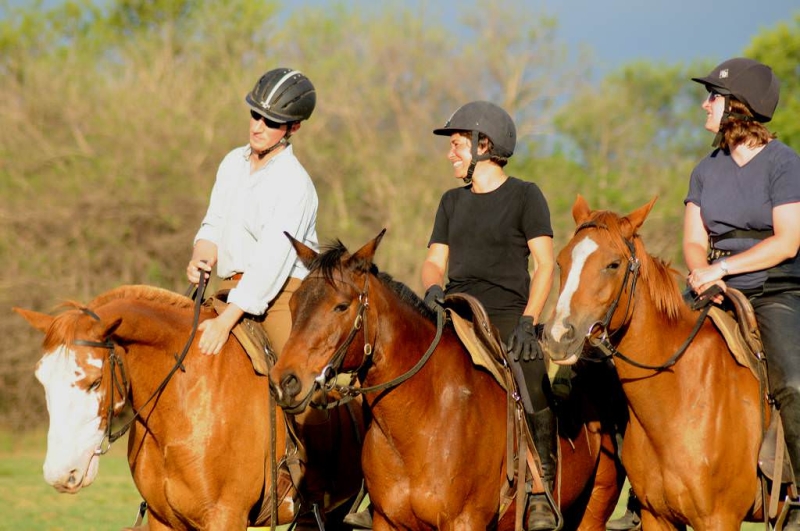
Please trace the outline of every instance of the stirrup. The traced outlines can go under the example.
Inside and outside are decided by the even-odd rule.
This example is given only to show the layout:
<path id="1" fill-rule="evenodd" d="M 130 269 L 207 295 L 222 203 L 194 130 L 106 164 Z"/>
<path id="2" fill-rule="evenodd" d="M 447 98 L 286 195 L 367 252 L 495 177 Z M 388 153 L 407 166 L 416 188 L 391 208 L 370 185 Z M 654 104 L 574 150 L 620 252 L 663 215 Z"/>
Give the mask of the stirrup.
<path id="1" fill-rule="evenodd" d="M 632 531 L 641 529 L 641 519 L 638 514 L 629 510 L 627 510 L 621 517 L 609 521 L 606 525 L 606 529 L 609 531 Z"/>
<path id="2" fill-rule="evenodd" d="M 351 526 L 356 529 L 372 529 L 372 517 L 368 507 L 361 511 L 353 513 L 349 513 L 344 517 L 343 522 L 345 524 Z"/>
<path id="3" fill-rule="evenodd" d="M 800 500 L 791 500 L 788 495 L 775 523 L 774 528 L 776 531 L 780 531 L 785 528 L 788 524 L 792 530 L 800 529 Z"/>

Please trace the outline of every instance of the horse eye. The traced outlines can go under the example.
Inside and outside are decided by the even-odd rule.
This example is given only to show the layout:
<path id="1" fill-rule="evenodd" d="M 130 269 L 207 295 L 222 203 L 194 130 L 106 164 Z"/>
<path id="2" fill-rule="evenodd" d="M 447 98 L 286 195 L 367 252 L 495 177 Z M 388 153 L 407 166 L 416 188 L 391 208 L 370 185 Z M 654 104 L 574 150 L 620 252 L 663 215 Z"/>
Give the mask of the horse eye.
<path id="1" fill-rule="evenodd" d="M 89 388 L 89 391 L 93 391 L 98 389 L 99 388 L 101 383 L 101 379 L 99 378 L 93 382 Z"/>
<path id="2" fill-rule="evenodd" d="M 335 306 L 333 311 L 338 313 L 345 312 L 349 307 L 349 303 L 341 303 Z"/>
<path id="3" fill-rule="evenodd" d="M 615 270 L 619 268 L 621 264 L 621 261 L 614 261 L 607 266 L 606 269 L 611 270 Z"/>

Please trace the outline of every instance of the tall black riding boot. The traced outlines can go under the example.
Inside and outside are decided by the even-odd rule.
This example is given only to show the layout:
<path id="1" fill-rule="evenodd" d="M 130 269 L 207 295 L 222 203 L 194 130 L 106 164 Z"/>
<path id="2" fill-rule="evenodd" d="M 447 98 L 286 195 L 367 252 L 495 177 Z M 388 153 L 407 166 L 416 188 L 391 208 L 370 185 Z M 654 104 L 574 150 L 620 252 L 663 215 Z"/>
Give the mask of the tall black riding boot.
<path id="1" fill-rule="evenodd" d="M 534 443 L 539 456 L 542 468 L 543 481 L 546 489 L 552 494 L 554 488 L 557 465 L 557 431 L 555 414 L 550 408 L 546 408 L 531 415 L 527 415 L 531 429 Z M 555 515 L 545 495 L 541 494 L 536 494 L 529 497 L 529 508 L 526 530 L 531 531 L 547 531 L 555 529 L 557 524 Z"/>

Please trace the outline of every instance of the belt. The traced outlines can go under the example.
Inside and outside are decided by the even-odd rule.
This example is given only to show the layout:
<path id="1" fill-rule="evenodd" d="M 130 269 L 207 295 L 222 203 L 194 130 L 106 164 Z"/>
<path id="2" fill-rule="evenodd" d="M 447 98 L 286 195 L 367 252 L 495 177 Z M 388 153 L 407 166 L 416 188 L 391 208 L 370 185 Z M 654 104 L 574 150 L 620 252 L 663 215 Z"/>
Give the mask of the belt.
<path id="1" fill-rule="evenodd" d="M 714 236 L 710 236 L 710 240 L 712 245 L 724 240 L 733 238 L 746 239 L 755 239 L 762 240 L 774 235 L 774 231 L 772 229 L 758 230 L 751 230 L 735 229 L 722 234 Z"/>
<path id="2" fill-rule="evenodd" d="M 241 280 L 242 276 L 243 278 L 243 273 L 236 273 L 224 279 L 226 281 L 236 281 Z"/>
<path id="3" fill-rule="evenodd" d="M 719 258 L 731 256 L 733 253 L 733 251 L 727 250 L 723 250 L 714 248 L 710 248 L 707 254 L 707 259 L 709 263 L 711 263 L 719 259 Z"/>

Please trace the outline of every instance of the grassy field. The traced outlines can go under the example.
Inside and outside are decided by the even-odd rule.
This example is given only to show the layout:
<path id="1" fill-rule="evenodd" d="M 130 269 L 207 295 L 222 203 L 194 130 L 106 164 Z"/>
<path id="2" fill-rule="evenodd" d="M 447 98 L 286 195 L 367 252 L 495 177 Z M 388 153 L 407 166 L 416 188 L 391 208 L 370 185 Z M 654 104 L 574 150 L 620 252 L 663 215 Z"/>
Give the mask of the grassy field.
<path id="1" fill-rule="evenodd" d="M 132 481 L 125 456 L 127 443 L 122 439 L 101 459 L 99 475 L 95 483 L 77 495 L 61 494 L 44 482 L 42 472 L 46 443 L 46 434 L 42 431 L 22 434 L 0 432 L 0 504 L 2 508 L 0 520 L 0 530 L 29 531 L 109 531 L 132 525 L 141 499 Z"/>
<path id="2" fill-rule="evenodd" d="M 60 494 L 43 481 L 42 468 L 46 446 L 46 435 L 43 431 L 20 434 L 0 432 L 0 531 L 107 531 L 120 529 L 134 522 L 141 499 L 132 481 L 125 456 L 126 440 L 120 440 L 101 461 L 99 474 L 94 484 L 76 495 Z M 762 524 L 744 524 L 742 531 L 756 531 L 763 528 Z M 616 517 L 624 512 L 623 499 L 615 512 Z"/>

